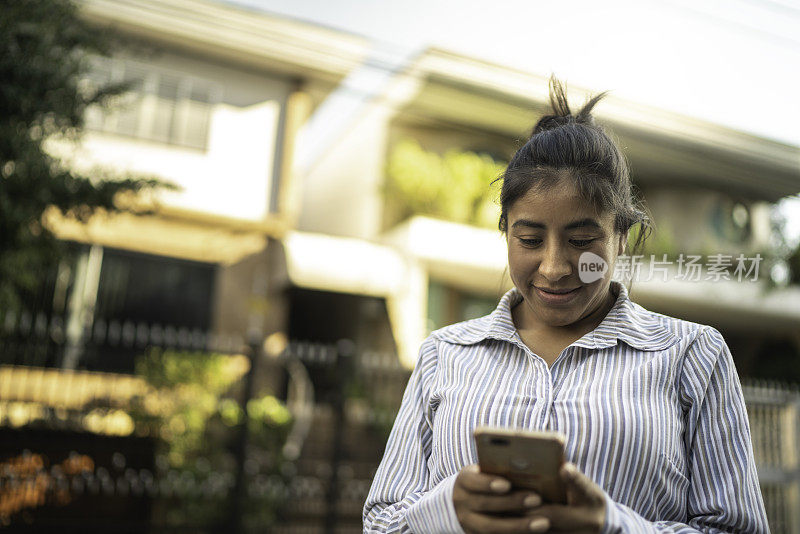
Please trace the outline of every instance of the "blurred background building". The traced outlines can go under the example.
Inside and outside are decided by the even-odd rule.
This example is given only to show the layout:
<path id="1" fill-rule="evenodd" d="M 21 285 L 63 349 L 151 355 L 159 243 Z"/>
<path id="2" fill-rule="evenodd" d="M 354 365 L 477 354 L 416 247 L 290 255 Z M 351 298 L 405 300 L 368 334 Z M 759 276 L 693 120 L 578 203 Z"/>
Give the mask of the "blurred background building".
<path id="1" fill-rule="evenodd" d="M 420 343 L 434 328 L 489 313 L 508 287 L 505 244 L 497 228 L 496 190 L 489 186 L 548 105 L 546 75 L 523 72 L 439 48 L 406 55 L 356 35 L 222 3 L 199 0 L 83 0 L 83 16 L 148 44 L 148 51 L 94 59 L 90 84 L 130 81 L 133 89 L 110 111 L 92 110 L 80 145 L 52 139 L 49 150 L 85 170 L 97 165 L 164 178 L 180 188 L 129 201 L 154 207 L 148 215 L 98 215 L 85 225 L 52 214 L 47 222 L 74 253 L 43 281 L 39 299 L 26 310 L 5 313 L 0 392 L 3 426 L 9 434 L 4 457 L 22 473 L 41 473 L 43 488 L 66 486 L 61 500 L 29 498 L 0 511 L 0 520 L 13 525 L 85 527 L 86 498 L 103 499 L 110 511 L 90 527 L 99 530 L 112 523 L 141 532 L 170 525 L 212 530 L 231 518 L 242 532 L 268 527 L 277 532 L 359 531 L 362 505 Z M 799 147 L 612 96 L 600 103 L 595 114 L 619 138 L 632 167 L 633 177 L 658 226 L 641 268 L 648 269 L 651 256 L 672 262 L 665 276 L 633 282 L 633 298 L 651 310 L 718 327 L 728 341 L 747 390 L 760 473 L 774 532 L 797 532 L 800 489 L 797 437 L 800 398 L 790 384 L 800 381 L 800 287 L 775 249 L 774 203 L 800 191 Z M 763 257 L 757 281 L 677 282 L 675 260 L 682 254 Z M 213 393 L 204 411 L 175 399 L 193 387 Z M 570 100 L 576 105 L 599 88 L 569 87 Z M 148 407 L 146 397 L 160 395 L 172 410 Z M 208 504 L 221 502 L 231 509 L 206 516 Z M 210 353 L 225 356 L 217 361 L 192 354 Z"/>

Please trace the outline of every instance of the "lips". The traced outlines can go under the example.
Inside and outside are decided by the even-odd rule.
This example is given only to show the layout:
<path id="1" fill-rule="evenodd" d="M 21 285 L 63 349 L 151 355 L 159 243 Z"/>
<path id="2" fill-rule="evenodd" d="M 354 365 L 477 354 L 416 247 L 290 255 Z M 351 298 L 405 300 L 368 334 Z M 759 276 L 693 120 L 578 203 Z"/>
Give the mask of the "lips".
<path id="1" fill-rule="evenodd" d="M 569 293 L 579 288 L 563 289 L 556 289 L 534 286 L 541 290 L 548 293 L 555 294 L 564 294 Z"/>
<path id="2" fill-rule="evenodd" d="M 543 303 L 550 306 L 567 306 L 575 300 L 580 292 L 581 287 L 571 289 L 545 289 L 534 286 L 539 300 Z"/>

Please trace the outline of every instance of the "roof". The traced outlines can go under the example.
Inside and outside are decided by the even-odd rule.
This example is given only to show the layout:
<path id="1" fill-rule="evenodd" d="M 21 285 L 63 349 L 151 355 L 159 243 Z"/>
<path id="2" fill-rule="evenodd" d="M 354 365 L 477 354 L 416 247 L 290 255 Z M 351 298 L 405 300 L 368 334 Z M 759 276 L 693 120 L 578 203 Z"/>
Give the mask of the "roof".
<path id="1" fill-rule="evenodd" d="M 208 0 L 79 0 L 85 17 L 97 23 L 110 24 L 135 37 L 216 58 L 282 73 L 294 77 L 310 76 L 333 81 L 341 78 L 364 60 L 370 43 L 364 38 L 263 13 Z"/>

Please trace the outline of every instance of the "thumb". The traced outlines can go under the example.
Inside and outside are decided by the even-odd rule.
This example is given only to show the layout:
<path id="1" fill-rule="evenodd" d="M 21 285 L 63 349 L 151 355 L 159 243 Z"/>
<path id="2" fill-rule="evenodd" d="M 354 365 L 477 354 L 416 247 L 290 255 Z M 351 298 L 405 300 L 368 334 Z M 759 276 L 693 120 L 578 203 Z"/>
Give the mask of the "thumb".
<path id="1" fill-rule="evenodd" d="M 593 481 L 579 470 L 573 463 L 567 462 L 561 468 L 560 475 L 566 486 L 568 501 L 570 505 L 589 505 L 596 506 L 604 504 L 605 497 L 602 489 Z"/>

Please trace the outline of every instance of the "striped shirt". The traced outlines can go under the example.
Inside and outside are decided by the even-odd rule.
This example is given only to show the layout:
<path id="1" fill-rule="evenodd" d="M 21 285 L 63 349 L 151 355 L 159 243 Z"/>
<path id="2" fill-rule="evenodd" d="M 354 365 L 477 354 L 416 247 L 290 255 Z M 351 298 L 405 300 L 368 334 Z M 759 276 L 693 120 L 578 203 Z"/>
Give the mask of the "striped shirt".
<path id="1" fill-rule="evenodd" d="M 451 499 L 455 478 L 462 467 L 478 462 L 472 430 L 479 426 L 558 431 L 566 436 L 565 456 L 606 492 L 605 533 L 688 532 L 769 532 L 754 461 L 749 426 L 740 384 L 728 346 L 717 329 L 651 312 L 630 300 L 625 286 L 612 280 L 616 302 L 599 326 L 564 349 L 550 367 L 523 343 L 512 321 L 511 308 L 523 299 L 515 288 L 506 293 L 493 313 L 434 331 L 423 343 L 386 448 L 363 510 L 364 532 L 462 533 Z"/>

